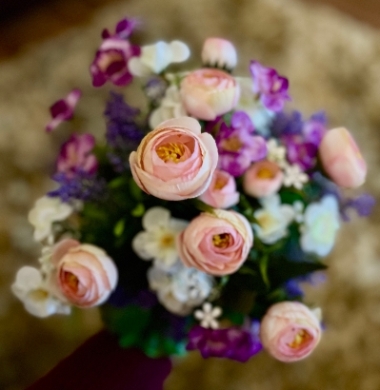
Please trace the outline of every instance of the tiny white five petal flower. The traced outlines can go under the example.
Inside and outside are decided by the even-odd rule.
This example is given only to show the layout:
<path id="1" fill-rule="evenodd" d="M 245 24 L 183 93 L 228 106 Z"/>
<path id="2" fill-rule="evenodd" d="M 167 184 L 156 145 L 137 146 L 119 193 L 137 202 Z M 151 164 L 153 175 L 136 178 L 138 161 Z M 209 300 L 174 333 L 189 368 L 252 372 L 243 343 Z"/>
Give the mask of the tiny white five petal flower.
<path id="1" fill-rule="evenodd" d="M 196 310 L 194 314 L 195 318 L 199 320 L 202 327 L 215 329 L 219 328 L 219 324 L 217 320 L 217 318 L 221 316 L 223 310 L 219 307 L 213 307 L 210 302 L 205 302 L 202 307 L 202 310 Z"/>
<path id="2" fill-rule="evenodd" d="M 267 151 L 268 149 L 267 159 L 270 161 L 277 163 L 280 167 L 284 167 L 286 164 L 286 148 L 283 146 L 279 145 L 277 140 L 272 138 L 267 141 Z"/>
<path id="3" fill-rule="evenodd" d="M 303 185 L 309 181 L 309 178 L 307 174 L 303 172 L 301 168 L 296 164 L 292 165 L 289 165 L 285 167 L 283 184 L 285 185 L 283 186 L 289 187 L 293 186 L 297 189 L 301 190 L 303 187 Z"/>

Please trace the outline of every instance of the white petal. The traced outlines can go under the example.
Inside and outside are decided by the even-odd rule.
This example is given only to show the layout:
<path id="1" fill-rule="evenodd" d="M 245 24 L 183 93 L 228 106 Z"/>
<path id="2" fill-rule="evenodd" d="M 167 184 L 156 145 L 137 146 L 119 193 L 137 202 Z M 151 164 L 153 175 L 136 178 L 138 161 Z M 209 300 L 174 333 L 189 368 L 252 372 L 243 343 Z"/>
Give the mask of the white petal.
<path id="1" fill-rule="evenodd" d="M 222 314 L 222 309 L 219 307 L 215 307 L 212 311 L 211 313 L 212 317 L 217 318 Z"/>
<path id="2" fill-rule="evenodd" d="M 219 323 L 215 320 L 211 320 L 209 324 L 210 328 L 214 329 L 218 329 L 219 327 Z"/>
<path id="3" fill-rule="evenodd" d="M 147 244 L 147 238 L 149 235 L 148 233 L 143 231 L 139 233 L 133 238 L 132 243 L 132 247 L 134 251 L 140 258 L 144 260 L 149 260 L 153 258 L 152 254 L 149 250 L 148 251 L 146 246 Z"/>
<path id="4" fill-rule="evenodd" d="M 12 290 L 17 289 L 18 291 L 22 291 L 27 292 L 31 290 L 36 289 L 40 287 L 42 283 L 42 276 L 39 270 L 33 267 L 25 266 L 20 269 L 17 273 L 15 282 L 12 286 Z"/>
<path id="5" fill-rule="evenodd" d="M 145 65 L 154 73 L 159 73 L 167 67 L 172 61 L 172 56 L 170 46 L 166 42 L 160 41 L 155 44 L 142 47 L 142 54 L 140 58 L 144 65 Z"/>
<path id="6" fill-rule="evenodd" d="M 211 303 L 207 302 L 206 301 L 203 305 L 203 311 L 206 315 L 207 314 L 212 312 L 212 307 Z"/>
<path id="7" fill-rule="evenodd" d="M 154 207 L 150 209 L 144 214 L 142 221 L 143 228 L 148 231 L 152 231 L 159 227 L 166 227 L 169 225 L 170 215 L 170 211 L 164 208 L 160 207 Z"/>
<path id="8" fill-rule="evenodd" d="M 130 72 L 133 76 L 141 77 L 145 77 L 150 75 L 152 73 L 150 69 L 147 65 L 142 62 L 140 57 L 132 57 L 128 62 L 128 68 Z"/>
<path id="9" fill-rule="evenodd" d="M 176 40 L 170 43 L 171 54 L 172 58 L 171 57 L 172 62 L 176 63 L 186 61 L 190 56 L 190 50 L 188 46 L 184 43 L 180 41 Z"/>
<path id="10" fill-rule="evenodd" d="M 200 310 L 196 310 L 194 313 L 194 317 L 199 320 L 203 320 L 205 317 L 204 313 L 202 313 L 204 312 Z"/>

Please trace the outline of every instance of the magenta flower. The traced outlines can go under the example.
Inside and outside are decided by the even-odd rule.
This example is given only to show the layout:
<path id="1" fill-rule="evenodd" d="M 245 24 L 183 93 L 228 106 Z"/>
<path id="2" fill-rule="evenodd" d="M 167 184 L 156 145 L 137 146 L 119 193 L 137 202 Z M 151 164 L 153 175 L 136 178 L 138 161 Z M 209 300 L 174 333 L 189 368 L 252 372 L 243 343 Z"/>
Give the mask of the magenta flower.
<path id="1" fill-rule="evenodd" d="M 287 78 L 280 76 L 275 69 L 265 67 L 256 61 L 251 61 L 250 70 L 253 81 L 253 92 L 260 95 L 260 100 L 264 107 L 265 107 L 269 110 L 277 112 L 282 111 L 285 101 L 290 100 L 290 97 L 288 93 L 289 83 Z"/>
<path id="2" fill-rule="evenodd" d="M 73 177 L 79 172 L 91 174 L 96 172 L 98 164 L 96 157 L 91 153 L 95 145 L 95 138 L 90 134 L 85 134 L 79 135 L 73 134 L 67 142 L 62 145 L 57 162 L 57 172 L 65 174 L 66 177 Z"/>
<path id="3" fill-rule="evenodd" d="M 128 39 L 132 33 L 133 31 L 139 23 L 138 20 L 131 18 L 132 19 L 124 18 L 118 22 L 115 28 L 115 33 L 113 34 L 112 35 L 108 29 L 104 29 L 102 32 L 102 38 L 104 39 L 113 38 Z"/>
<path id="4" fill-rule="evenodd" d="M 267 153 L 266 141 L 263 137 L 253 135 L 254 127 L 250 119 L 247 114 L 241 111 L 236 111 L 232 117 L 230 126 L 223 122 L 220 126 L 219 131 L 216 136 L 216 140 L 219 154 L 219 169 L 227 172 L 236 177 L 241 175 L 247 170 L 251 163 L 265 158 Z"/>
<path id="5" fill-rule="evenodd" d="M 130 83 L 133 77 L 128 68 L 128 62 L 131 57 L 140 55 L 140 47 L 133 45 L 127 40 L 122 39 L 118 37 L 112 37 L 104 40 L 96 53 L 95 58 L 90 67 L 90 71 L 92 76 L 92 82 L 94 87 L 99 87 L 103 85 L 108 81 L 112 82 L 115 86 L 124 86 Z"/>
<path id="6" fill-rule="evenodd" d="M 190 351 L 195 350 L 199 350 L 203 358 L 216 357 L 223 358 L 227 358 L 241 362 L 245 362 L 262 350 L 262 346 L 258 335 L 257 326 L 252 328 L 251 332 L 237 327 L 233 327 L 224 329 L 207 329 L 200 326 L 196 326 L 189 331 L 189 340 L 186 348 Z"/>
<path id="7" fill-rule="evenodd" d="M 53 119 L 48 123 L 46 127 L 46 131 L 49 132 L 53 131 L 61 122 L 70 120 L 73 116 L 75 108 L 82 94 L 81 90 L 77 89 L 73 89 L 64 99 L 57 100 L 50 108 L 50 112 Z"/>

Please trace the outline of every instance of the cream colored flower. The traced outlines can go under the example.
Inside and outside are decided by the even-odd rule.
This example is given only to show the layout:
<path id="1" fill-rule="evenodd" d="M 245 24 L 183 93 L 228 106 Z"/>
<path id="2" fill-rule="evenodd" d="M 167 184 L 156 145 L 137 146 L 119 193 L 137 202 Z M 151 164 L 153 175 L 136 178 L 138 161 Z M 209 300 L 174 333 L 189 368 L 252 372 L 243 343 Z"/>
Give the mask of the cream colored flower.
<path id="1" fill-rule="evenodd" d="M 217 318 L 221 316 L 223 310 L 219 307 L 214 307 L 208 302 L 207 302 L 203 304 L 202 310 L 197 310 L 194 314 L 195 318 L 199 320 L 202 327 L 207 328 L 215 329 L 219 328 L 219 324 L 217 320 Z"/>

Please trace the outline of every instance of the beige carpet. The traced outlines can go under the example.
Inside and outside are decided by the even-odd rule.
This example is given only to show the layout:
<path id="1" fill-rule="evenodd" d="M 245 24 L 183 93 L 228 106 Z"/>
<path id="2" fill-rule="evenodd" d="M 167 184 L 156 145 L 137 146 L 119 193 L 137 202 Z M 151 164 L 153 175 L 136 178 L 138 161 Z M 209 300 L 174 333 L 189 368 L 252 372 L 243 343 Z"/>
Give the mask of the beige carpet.
<path id="1" fill-rule="evenodd" d="M 275 67 L 290 78 L 293 104 L 308 114 L 325 107 L 333 125 L 345 124 L 355 135 L 370 166 L 369 178 L 365 189 L 380 199 L 380 180 L 377 175 L 380 165 L 380 33 L 335 12 L 290 0 L 194 0 L 190 1 L 166 0 L 132 0 L 104 8 L 90 24 L 71 31 L 60 37 L 31 48 L 22 57 L 0 65 L 0 299 L 0 389 L 19 390 L 45 372 L 83 340 L 100 327 L 96 310 L 80 312 L 69 318 L 61 317 L 39 320 L 25 314 L 20 303 L 11 296 L 9 286 L 17 269 L 24 264 L 34 264 L 38 251 L 32 240 L 32 232 L 25 217 L 34 200 L 51 186 L 46 178 L 60 141 L 68 136 L 68 127 L 63 126 L 54 136 L 46 136 L 43 131 L 49 104 L 75 86 L 82 88 L 85 94 L 75 125 L 100 136 L 105 127 L 101 117 L 106 89 L 95 91 L 90 87 L 88 65 L 99 42 L 99 33 L 104 26 L 111 27 L 123 14 L 138 16 L 144 20 L 146 29 L 138 35 L 141 42 L 150 43 L 159 38 L 167 40 L 179 38 L 189 43 L 194 53 L 194 65 L 203 40 L 208 36 L 223 36 L 235 42 L 240 54 L 240 72 L 247 73 L 247 60 L 254 58 Z M 378 207 L 370 219 L 357 221 L 342 228 L 336 248 L 328 260 L 330 266 L 328 282 L 320 289 L 309 289 L 308 301 L 323 308 L 327 329 L 320 347 L 307 361 L 289 365 L 279 363 L 263 354 L 244 365 L 228 361 L 212 360 L 204 361 L 195 354 L 176 362 L 175 368 L 167 383 L 166 390 L 203 390 L 380 390 L 380 226 L 380 213 Z"/>

